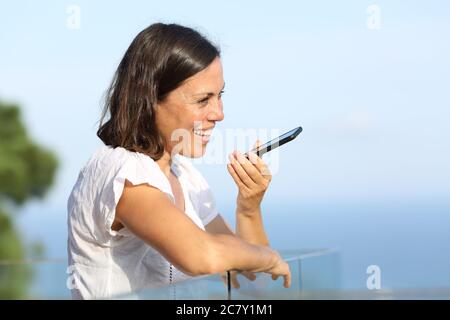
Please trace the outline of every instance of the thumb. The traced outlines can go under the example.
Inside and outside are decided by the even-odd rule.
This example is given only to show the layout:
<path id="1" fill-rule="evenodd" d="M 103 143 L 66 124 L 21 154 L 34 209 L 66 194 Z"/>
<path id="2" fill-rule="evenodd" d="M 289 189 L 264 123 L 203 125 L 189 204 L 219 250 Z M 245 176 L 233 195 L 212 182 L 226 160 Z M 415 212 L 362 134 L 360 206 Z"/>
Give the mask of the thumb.
<path id="1" fill-rule="evenodd" d="M 253 146 L 254 149 L 258 148 L 261 144 L 260 140 L 258 138 L 254 144 L 254 148 Z"/>

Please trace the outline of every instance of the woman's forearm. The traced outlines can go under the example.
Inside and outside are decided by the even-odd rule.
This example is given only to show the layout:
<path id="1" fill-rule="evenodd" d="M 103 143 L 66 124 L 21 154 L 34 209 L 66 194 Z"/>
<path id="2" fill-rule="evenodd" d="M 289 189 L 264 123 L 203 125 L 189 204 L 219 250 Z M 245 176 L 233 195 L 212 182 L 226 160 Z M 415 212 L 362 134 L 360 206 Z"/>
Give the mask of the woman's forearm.
<path id="1" fill-rule="evenodd" d="M 277 257 L 275 251 L 265 246 L 255 245 L 243 240 L 233 235 L 221 234 L 209 234 L 210 239 L 209 256 L 210 273 L 222 273 L 231 270 L 242 270 L 256 272 L 261 272 L 270 269 L 276 263 Z"/>
<path id="2" fill-rule="evenodd" d="M 245 214 L 241 212 L 240 213 L 238 208 L 236 211 L 236 234 L 241 238 L 253 244 L 261 245 L 266 246 L 270 246 L 268 238 L 264 228 L 262 216 L 260 208 L 251 213 L 253 214 Z"/>

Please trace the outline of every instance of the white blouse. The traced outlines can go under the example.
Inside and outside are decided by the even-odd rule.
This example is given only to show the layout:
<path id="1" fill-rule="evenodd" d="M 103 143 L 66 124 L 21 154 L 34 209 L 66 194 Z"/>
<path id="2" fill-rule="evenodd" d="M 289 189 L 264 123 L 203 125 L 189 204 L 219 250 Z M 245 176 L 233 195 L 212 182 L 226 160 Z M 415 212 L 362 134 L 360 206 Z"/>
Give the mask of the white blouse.
<path id="1" fill-rule="evenodd" d="M 125 178 L 134 185 L 146 183 L 161 190 L 175 203 L 169 181 L 155 161 L 147 155 L 129 151 L 121 147 L 113 148 L 109 146 L 103 146 L 93 154 L 81 171 L 68 200 L 68 262 L 73 284 L 71 287 L 73 299 L 88 299 L 109 298 L 148 287 L 155 287 L 170 284 L 170 269 L 172 269 L 172 283 L 191 278 L 174 267 L 156 250 L 134 235 L 125 227 L 118 231 L 110 229 L 115 217 L 115 209 L 123 191 Z M 197 226 L 204 230 L 204 226 L 213 220 L 218 214 L 211 191 L 205 179 L 186 157 L 176 155 L 172 160 L 172 170 L 179 179 L 185 199 L 185 212 Z"/>

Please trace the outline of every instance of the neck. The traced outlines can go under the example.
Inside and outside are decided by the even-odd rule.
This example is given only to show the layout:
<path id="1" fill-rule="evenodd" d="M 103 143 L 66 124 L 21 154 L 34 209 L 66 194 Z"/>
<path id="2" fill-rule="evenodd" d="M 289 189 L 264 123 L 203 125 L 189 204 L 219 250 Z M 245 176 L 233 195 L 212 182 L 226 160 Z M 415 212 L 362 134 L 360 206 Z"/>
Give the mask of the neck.
<path id="1" fill-rule="evenodd" d="M 172 162 L 172 158 L 170 153 L 166 151 L 164 151 L 164 153 L 162 157 L 158 160 L 156 162 L 159 166 L 165 175 L 168 177 L 170 176 Z"/>

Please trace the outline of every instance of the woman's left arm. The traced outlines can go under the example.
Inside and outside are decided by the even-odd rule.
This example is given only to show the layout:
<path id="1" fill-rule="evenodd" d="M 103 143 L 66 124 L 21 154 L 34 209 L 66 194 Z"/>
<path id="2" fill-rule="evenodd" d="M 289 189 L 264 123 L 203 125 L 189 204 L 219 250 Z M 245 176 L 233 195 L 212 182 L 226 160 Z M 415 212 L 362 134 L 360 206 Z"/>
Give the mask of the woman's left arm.
<path id="1" fill-rule="evenodd" d="M 229 156 L 230 162 L 227 166 L 229 172 L 239 189 L 237 198 L 236 217 L 236 234 L 250 243 L 269 246 L 269 241 L 264 228 L 260 205 L 271 180 L 271 175 L 267 166 L 260 157 L 258 157 L 255 153 L 249 152 L 249 160 L 239 152 L 236 151 Z M 259 141 L 256 142 L 255 147 L 259 146 Z"/>
<path id="2" fill-rule="evenodd" d="M 230 162 L 227 166 L 229 172 L 239 189 L 237 200 L 236 215 L 236 235 L 242 239 L 254 244 L 269 246 L 269 241 L 264 228 L 260 206 L 264 194 L 268 187 L 271 180 L 271 175 L 265 163 L 254 153 L 249 153 L 250 161 L 241 154 L 236 152 L 230 155 Z M 220 214 L 204 227 L 207 232 L 214 233 L 235 234 L 231 228 Z M 236 272 L 231 272 L 231 282 L 234 288 L 240 287 Z M 256 279 L 256 275 L 248 272 L 241 273 L 248 279 L 252 281 Z M 227 278 L 224 274 L 222 277 L 225 283 Z M 260 145 L 258 140 L 255 146 Z"/>

